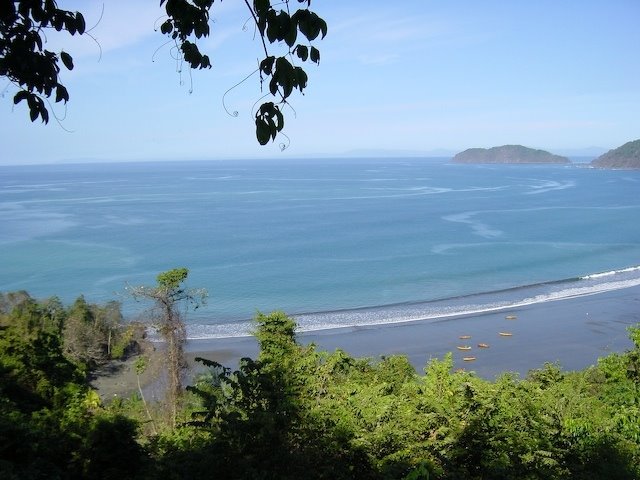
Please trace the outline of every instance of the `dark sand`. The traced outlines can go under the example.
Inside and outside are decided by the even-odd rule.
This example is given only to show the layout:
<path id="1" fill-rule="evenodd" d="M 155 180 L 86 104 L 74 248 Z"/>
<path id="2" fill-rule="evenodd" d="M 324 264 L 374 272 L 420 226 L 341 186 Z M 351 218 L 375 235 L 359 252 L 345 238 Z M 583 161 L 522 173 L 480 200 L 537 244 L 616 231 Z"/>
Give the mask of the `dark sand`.
<path id="1" fill-rule="evenodd" d="M 542 367 L 545 362 L 558 362 L 564 370 L 578 370 L 596 364 L 598 359 L 612 352 L 623 352 L 632 347 L 626 327 L 640 323 L 640 286 L 614 291 L 487 313 L 397 324 L 327 330 L 298 334 L 298 341 L 303 344 L 314 342 L 319 349 L 330 351 L 341 349 L 356 357 L 369 357 L 373 359 L 396 354 L 406 355 L 420 374 L 431 358 L 442 359 L 447 352 L 453 352 L 455 367 L 473 371 L 482 377 L 491 379 L 503 372 L 516 372 L 523 376 L 531 369 Z M 186 346 L 187 359 L 191 367 L 188 377 L 202 368 L 199 364 L 194 364 L 194 357 L 204 357 L 235 369 L 241 357 L 256 358 L 259 349 L 254 337 L 189 340 Z M 117 372 L 97 379 L 93 383 L 102 398 L 127 397 L 137 391 L 137 377 L 131 360 L 120 365 Z M 163 397 L 160 382 L 154 380 L 161 369 L 161 356 L 157 350 L 153 356 L 152 365 L 142 379 L 146 400 L 156 400 Z M 458 351 L 460 344 L 473 347 L 468 351 Z M 462 357 L 475 356 L 475 361 L 465 362 Z M 488 344 L 490 348 L 478 348 L 478 343 Z M 513 333 L 508 337 L 499 336 L 499 332 Z M 470 335 L 471 339 L 458 339 L 462 335 Z"/>
<path id="2" fill-rule="evenodd" d="M 135 363 L 138 357 L 133 357 L 123 361 L 114 361 L 95 372 L 95 378 L 92 379 L 91 384 L 97 391 L 100 397 L 104 401 L 116 398 L 128 398 L 133 394 L 139 392 L 139 382 L 146 399 L 156 400 L 162 398 L 162 394 L 159 390 L 156 379 L 159 377 L 159 373 L 162 369 L 161 365 L 162 359 L 160 352 L 151 345 L 146 348 L 144 354 L 147 359 L 147 367 L 140 376 L 136 373 Z"/>
<path id="3" fill-rule="evenodd" d="M 492 378 L 503 372 L 516 372 L 524 376 L 530 369 L 542 367 L 545 362 L 558 362 L 564 370 L 579 370 L 595 364 L 598 358 L 613 352 L 622 352 L 632 347 L 626 327 L 640 322 L 640 286 L 597 294 L 536 304 L 488 313 L 398 324 L 336 329 L 298 334 L 298 341 L 303 344 L 314 342 L 319 349 L 331 351 L 341 349 L 356 357 L 370 357 L 374 359 L 395 354 L 406 355 L 420 373 L 430 358 L 442 358 L 448 352 L 453 352 L 456 367 L 471 370 L 486 378 Z M 241 357 L 256 357 L 258 350 L 254 337 L 220 339 L 190 340 L 186 346 L 189 359 L 199 356 L 213 360 L 235 369 Z M 472 346 L 471 351 L 458 351 L 460 345 Z M 462 357 L 475 356 L 475 361 L 465 362 Z M 499 332 L 513 333 L 510 337 L 499 336 Z M 477 348 L 478 343 L 488 344 L 490 348 Z M 459 340 L 460 335 L 471 335 L 470 339 Z M 515 315 L 516 319 L 507 319 L 507 315 Z"/>

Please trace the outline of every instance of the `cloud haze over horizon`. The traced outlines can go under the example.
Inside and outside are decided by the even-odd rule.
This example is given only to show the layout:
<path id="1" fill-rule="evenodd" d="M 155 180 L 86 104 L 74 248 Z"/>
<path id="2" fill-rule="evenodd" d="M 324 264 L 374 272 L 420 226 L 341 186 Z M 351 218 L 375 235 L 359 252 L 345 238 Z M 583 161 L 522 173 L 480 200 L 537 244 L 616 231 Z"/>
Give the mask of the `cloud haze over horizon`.
<path id="1" fill-rule="evenodd" d="M 242 30 L 249 16 L 243 2 L 215 2 L 211 37 L 199 43 L 212 60 L 212 70 L 177 73 L 177 64 L 164 37 L 154 30 L 162 19 L 158 2 L 137 0 L 108 2 L 96 1 L 58 1 L 60 8 L 82 11 L 97 43 L 87 36 L 76 38 L 47 33 L 47 49 L 68 51 L 74 58 L 75 70 L 61 72 L 71 97 L 66 109 L 55 103 L 53 109 L 62 122 L 30 123 L 25 105 L 13 106 L 14 85 L 3 85 L 0 109 L 2 152 L 0 164 L 45 163 L 94 159 L 106 161 L 132 160 L 332 156 L 357 152 L 408 152 L 459 151 L 472 147 L 519 144 L 560 153 L 589 147 L 612 148 L 640 137 L 640 64 L 635 60 L 640 42 L 640 2 L 633 0 L 566 2 L 437 1 L 409 0 L 397 3 L 329 0 L 315 0 L 311 7 L 328 22 L 328 37 L 316 43 L 321 53 L 320 66 L 306 65 L 309 83 L 304 95 L 293 94 L 284 132 L 292 141 L 283 153 L 278 142 L 261 148 L 255 139 L 252 107 L 262 96 L 257 74 L 232 89 L 255 69 L 262 49 L 251 28 Z"/>

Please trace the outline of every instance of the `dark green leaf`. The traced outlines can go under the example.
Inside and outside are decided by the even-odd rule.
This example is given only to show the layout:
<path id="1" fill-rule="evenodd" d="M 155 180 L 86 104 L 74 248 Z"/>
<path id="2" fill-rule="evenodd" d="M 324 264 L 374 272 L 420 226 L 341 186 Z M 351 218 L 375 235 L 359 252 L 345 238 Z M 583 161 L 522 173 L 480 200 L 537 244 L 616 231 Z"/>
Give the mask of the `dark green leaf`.
<path id="1" fill-rule="evenodd" d="M 267 37 L 270 43 L 272 43 L 282 38 L 280 34 L 280 27 L 279 22 L 277 16 L 273 10 L 270 10 L 266 16 L 267 22 Z"/>
<path id="2" fill-rule="evenodd" d="M 308 21 L 310 12 L 307 10 L 298 10 L 293 16 L 295 22 L 298 26 L 300 32 L 308 38 L 309 26 Z"/>
<path id="3" fill-rule="evenodd" d="M 310 57 L 311 61 L 317 64 L 319 63 L 320 59 L 320 53 L 318 49 L 314 47 L 311 47 L 310 53 Z"/>
<path id="4" fill-rule="evenodd" d="M 56 103 L 61 101 L 64 100 L 65 104 L 69 99 L 69 95 L 67 89 L 62 85 L 58 85 L 56 89 L 56 97 L 55 101 Z"/>
<path id="5" fill-rule="evenodd" d="M 284 57 L 278 57 L 276 61 L 276 71 L 282 76 L 293 76 L 293 65 Z"/>
<path id="6" fill-rule="evenodd" d="M 284 117 L 282 113 L 279 108 L 275 107 L 275 111 L 278 122 L 278 126 L 277 130 L 280 131 L 284 128 Z"/>
<path id="7" fill-rule="evenodd" d="M 300 67 L 296 67 L 295 70 L 295 77 L 298 88 L 301 92 L 307 85 L 308 77 L 305 71 Z"/>
<path id="8" fill-rule="evenodd" d="M 256 135 L 257 139 L 261 145 L 266 145 L 269 141 L 271 137 L 271 132 L 267 123 L 267 122 L 259 118 L 256 118 Z"/>
<path id="9" fill-rule="evenodd" d="M 328 30 L 326 21 L 320 18 L 318 18 L 321 32 L 322 33 L 322 37 L 324 40 L 324 38 L 327 34 L 327 32 Z"/>
<path id="10" fill-rule="evenodd" d="M 204 36 L 208 36 L 210 32 L 209 26 L 208 24 L 203 22 L 200 22 L 194 26 L 194 33 L 197 38 L 200 38 Z"/>
<path id="11" fill-rule="evenodd" d="M 173 25 L 171 20 L 169 19 L 166 20 L 166 21 L 162 23 L 160 30 L 161 30 L 161 33 L 166 34 L 171 33 L 173 29 Z"/>
<path id="12" fill-rule="evenodd" d="M 269 9 L 270 8 L 270 4 L 269 0 L 254 0 L 254 9 L 258 17 L 264 17 Z"/>
<path id="13" fill-rule="evenodd" d="M 75 20 L 74 18 L 66 18 L 64 22 L 65 27 L 68 32 L 73 36 L 76 32 L 77 31 L 76 27 Z"/>
<path id="14" fill-rule="evenodd" d="M 306 31 L 305 36 L 311 41 L 315 39 L 319 35 L 321 31 L 322 25 L 324 22 L 324 27 L 326 32 L 326 23 L 318 15 L 310 11 L 306 19 Z"/>
<path id="15" fill-rule="evenodd" d="M 260 66 L 260 70 L 266 75 L 271 75 L 275 58 L 274 56 L 269 56 L 261 61 Z"/>
<path id="16" fill-rule="evenodd" d="M 64 27 L 64 19 L 62 16 L 58 15 L 52 18 L 52 24 L 56 31 L 61 31 Z"/>
<path id="17" fill-rule="evenodd" d="M 172 17 L 177 16 L 179 16 L 179 11 L 180 7 L 178 6 L 178 2 L 175 0 L 167 0 L 165 10 L 168 16 Z"/>
<path id="18" fill-rule="evenodd" d="M 297 37 L 297 33 L 298 31 L 297 26 L 295 22 L 289 21 L 286 27 L 287 28 L 284 39 L 288 46 L 291 47 L 295 44 Z"/>
<path id="19" fill-rule="evenodd" d="M 270 136 L 274 141 L 277 134 L 277 128 L 275 122 L 270 116 L 267 120 L 269 130 L 270 134 Z"/>
<path id="20" fill-rule="evenodd" d="M 309 51 L 308 47 L 304 45 L 298 44 L 295 49 L 297 55 L 302 61 L 306 61 L 309 56 Z M 312 59 L 313 61 L 313 57 L 312 55 Z"/>
<path id="21" fill-rule="evenodd" d="M 35 118 L 37 118 L 38 114 L 38 109 L 37 96 L 32 93 L 28 93 L 26 99 L 27 97 L 28 106 L 30 110 L 31 116 L 32 121 L 34 121 L 34 112 L 35 114 Z"/>
<path id="22" fill-rule="evenodd" d="M 86 26 L 85 20 L 83 16 L 80 12 L 76 12 L 76 28 L 78 33 L 82 35 L 85 32 Z"/>
<path id="23" fill-rule="evenodd" d="M 28 98 L 28 92 L 24 90 L 20 90 L 20 91 L 16 93 L 13 100 L 15 105 L 22 101 Z"/>
<path id="24" fill-rule="evenodd" d="M 63 51 L 60 54 L 60 58 L 65 66 L 68 70 L 73 70 L 74 67 L 72 57 L 67 53 Z"/>
<path id="25" fill-rule="evenodd" d="M 270 93 L 273 95 L 276 95 L 278 88 L 278 83 L 275 77 L 272 77 L 269 84 Z"/>
<path id="26" fill-rule="evenodd" d="M 286 98 L 290 96 L 292 92 L 295 85 L 295 77 L 289 76 L 291 75 L 286 75 L 281 78 L 279 82 L 283 89 L 283 97 Z"/>

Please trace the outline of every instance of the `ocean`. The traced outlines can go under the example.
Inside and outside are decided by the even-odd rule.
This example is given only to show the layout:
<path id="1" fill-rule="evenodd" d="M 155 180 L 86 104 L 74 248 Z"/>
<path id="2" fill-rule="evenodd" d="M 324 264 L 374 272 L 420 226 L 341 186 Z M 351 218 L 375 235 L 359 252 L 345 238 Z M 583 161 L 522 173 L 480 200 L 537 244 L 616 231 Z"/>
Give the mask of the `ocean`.
<path id="1" fill-rule="evenodd" d="M 126 294 L 127 286 L 154 285 L 157 273 L 176 267 L 189 268 L 188 286 L 209 290 L 208 304 L 186 314 L 189 338 L 213 338 L 249 335 L 255 313 L 282 310 L 296 317 L 302 331 L 413 321 L 546 302 L 640 285 L 640 172 L 590 169 L 585 165 L 453 165 L 444 158 L 190 161 L 0 167 L 0 291 L 25 290 L 38 299 L 56 295 L 68 304 L 81 294 L 90 302 L 121 301 L 128 318 L 140 318 L 148 305 L 137 303 Z"/>

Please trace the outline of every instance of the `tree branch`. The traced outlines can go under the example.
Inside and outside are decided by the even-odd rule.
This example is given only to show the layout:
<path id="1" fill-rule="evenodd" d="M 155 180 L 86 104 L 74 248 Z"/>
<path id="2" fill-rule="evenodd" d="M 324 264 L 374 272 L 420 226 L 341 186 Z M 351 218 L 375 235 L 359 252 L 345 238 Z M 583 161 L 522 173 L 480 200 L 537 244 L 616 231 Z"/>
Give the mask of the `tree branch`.
<path id="1" fill-rule="evenodd" d="M 259 23 L 257 18 L 253 9 L 250 5 L 248 1 L 249 0 L 244 0 L 244 1 L 252 16 L 254 20 L 256 27 L 260 31 L 259 27 Z M 260 32 L 261 41 L 262 43 L 265 54 L 265 56 L 269 57 L 269 54 L 264 37 L 264 36 L 263 32 Z"/>

